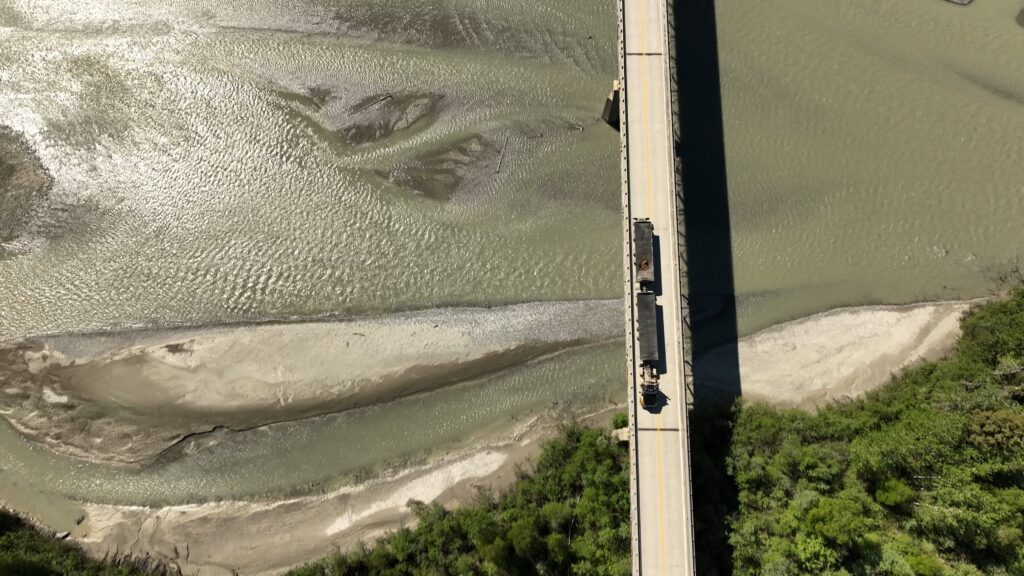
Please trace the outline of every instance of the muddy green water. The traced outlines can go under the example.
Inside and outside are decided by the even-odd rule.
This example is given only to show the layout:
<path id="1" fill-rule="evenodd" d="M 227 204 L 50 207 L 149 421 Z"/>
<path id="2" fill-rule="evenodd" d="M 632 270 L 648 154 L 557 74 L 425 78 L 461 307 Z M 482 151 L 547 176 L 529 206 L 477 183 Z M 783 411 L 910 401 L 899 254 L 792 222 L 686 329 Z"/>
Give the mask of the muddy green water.
<path id="1" fill-rule="evenodd" d="M 399 463 L 424 463 L 428 455 L 458 448 L 475 436 L 507 440 L 509 431 L 541 414 L 561 413 L 568 417 L 596 408 L 611 407 L 622 401 L 621 377 L 616 373 L 623 357 L 620 344 L 605 344 L 563 353 L 493 377 L 365 409 L 208 438 L 201 449 L 187 449 L 188 455 L 173 462 L 136 471 L 127 471 L 65 458 L 24 440 L 7 426 L 0 428 L 4 449 L 0 456 L 0 487 L 29 500 L 33 491 L 98 502 L 115 503 L 175 504 L 225 498 L 270 497 L 330 488 L 334 483 L 358 481 Z"/>
<path id="2" fill-rule="evenodd" d="M 24 134 L 54 177 L 54 187 L 26 234 L 0 254 L 0 337 L 111 327 L 357 314 L 436 306 L 621 296 L 618 137 L 596 120 L 616 68 L 614 3 L 604 0 L 500 2 L 467 0 L 194 2 L 96 2 L 0 0 L 0 122 Z M 728 175 L 741 333 L 840 305 L 977 296 L 995 288 L 1017 261 L 1024 236 L 1024 30 L 1015 21 L 1021 0 L 978 0 L 967 9 L 937 0 L 793 0 L 765 3 L 719 0 L 718 17 Z M 619 348 L 608 346 L 565 355 L 488 380 L 363 411 L 233 436 L 169 464 L 134 474 L 62 458 L 0 430 L 0 497 L 44 509 L 30 491 L 105 501 L 157 503 L 285 493 L 467 441 L 496 422 L 525 418 L 555 402 L 598 405 L 624 397 Z M 356 102 L 389 91 L 443 94 L 434 113 L 394 136 L 363 146 L 349 145 L 339 133 Z M 446 202 L 430 199 L 385 176 L 479 136 L 495 150 L 505 148 L 500 172 L 493 157 L 469 164 L 462 184 Z"/>
<path id="3" fill-rule="evenodd" d="M 23 239 L 0 265 L 0 337 L 81 328 L 376 312 L 454 304 L 602 297 L 614 294 L 618 278 L 615 133 L 595 123 L 616 64 L 609 46 L 614 20 L 576 17 L 596 10 L 571 1 L 561 8 L 410 3 L 419 21 L 407 22 L 404 10 L 387 2 L 222 4 L 203 10 L 190 3 L 54 3 L 21 11 L 16 4 L 0 13 L 12 27 L 2 29 L 0 121 L 26 134 L 56 178 L 52 209 L 43 212 L 44 233 Z M 446 203 L 429 200 L 378 175 L 398 171 L 413 158 L 436 153 L 477 134 L 507 150 L 499 173 L 496 162 L 471 166 L 465 188 Z M 443 95 L 437 111 L 394 137 L 357 148 L 337 134 L 356 103 L 376 94 L 426 91 Z"/>
<path id="4" fill-rule="evenodd" d="M 1014 20 L 1021 0 L 991 0 L 964 7 L 937 0 L 847 2 L 810 0 L 758 3 L 717 1 L 727 162 L 736 277 L 743 332 L 843 304 L 892 303 L 983 295 L 1019 262 L 1024 237 L 1024 77 L 1024 30 Z"/>

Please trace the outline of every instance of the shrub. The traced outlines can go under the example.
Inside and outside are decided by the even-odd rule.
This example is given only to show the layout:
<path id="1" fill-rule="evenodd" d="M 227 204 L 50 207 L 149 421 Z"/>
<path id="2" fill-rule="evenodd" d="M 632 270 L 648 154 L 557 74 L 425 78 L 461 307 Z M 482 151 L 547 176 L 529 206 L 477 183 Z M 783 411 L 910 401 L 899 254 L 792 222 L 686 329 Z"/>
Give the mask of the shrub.
<path id="1" fill-rule="evenodd" d="M 613 429 L 619 429 L 627 427 L 629 424 L 629 419 L 627 414 L 623 413 L 617 413 L 613 416 L 611 425 Z"/>
<path id="2" fill-rule="evenodd" d="M 962 321 L 963 335 L 954 353 L 944 360 L 916 367 L 894 378 L 890 384 L 858 401 L 825 408 L 813 415 L 763 406 L 745 406 L 738 414 L 728 468 L 737 485 L 739 508 L 730 526 L 735 574 L 886 574 L 903 576 L 1024 574 L 1024 409 L 1019 400 L 1024 394 L 1024 291 L 1018 289 L 1008 299 L 974 310 Z"/>

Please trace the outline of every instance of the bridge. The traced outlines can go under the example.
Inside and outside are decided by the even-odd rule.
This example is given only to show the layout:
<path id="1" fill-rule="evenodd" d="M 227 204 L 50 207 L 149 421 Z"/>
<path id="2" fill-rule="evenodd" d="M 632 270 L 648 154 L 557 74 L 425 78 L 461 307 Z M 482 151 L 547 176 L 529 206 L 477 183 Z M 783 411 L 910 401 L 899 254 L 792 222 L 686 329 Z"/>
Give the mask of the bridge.
<path id="1" fill-rule="evenodd" d="M 694 575 L 695 569 L 688 422 L 690 395 L 684 328 L 687 310 L 680 252 L 683 248 L 681 201 L 677 194 L 672 112 L 673 64 L 670 60 L 669 0 L 618 0 L 620 72 L 617 106 L 621 138 L 624 233 L 624 263 L 626 271 L 626 308 L 631 466 L 633 575 Z M 634 221 L 647 218 L 653 226 L 653 273 L 638 265 L 639 251 L 648 249 L 648 241 L 636 242 Z M 642 325 L 650 319 L 649 302 L 655 300 L 654 317 L 657 334 L 656 360 L 641 349 Z M 645 364 L 656 370 L 660 392 L 655 403 L 645 406 L 640 403 Z"/>

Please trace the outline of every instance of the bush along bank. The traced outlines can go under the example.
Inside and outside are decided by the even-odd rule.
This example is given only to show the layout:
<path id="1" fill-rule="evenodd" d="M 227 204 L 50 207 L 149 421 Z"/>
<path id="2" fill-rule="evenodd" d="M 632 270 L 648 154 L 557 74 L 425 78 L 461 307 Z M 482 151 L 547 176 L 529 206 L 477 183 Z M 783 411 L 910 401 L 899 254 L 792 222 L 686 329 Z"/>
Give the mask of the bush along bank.
<path id="1" fill-rule="evenodd" d="M 973 575 L 1024 575 L 1024 291 L 1018 290 L 1007 299 L 970 311 L 962 321 L 963 334 L 954 352 L 947 359 L 913 368 L 895 377 L 890 384 L 858 401 L 826 407 L 815 414 L 751 404 L 738 409 L 728 468 L 738 487 L 738 511 L 729 529 L 735 575 L 881 575 L 906 576 Z"/>
<path id="2" fill-rule="evenodd" d="M 522 475 L 500 498 L 481 493 L 479 504 L 450 511 L 436 504 L 413 503 L 418 526 L 399 530 L 370 546 L 291 571 L 288 576 L 311 576 L 363 574 L 414 575 L 456 574 L 549 574 L 628 575 L 630 571 L 630 549 L 628 453 L 626 447 L 612 439 L 608 431 L 571 425 L 564 428 L 560 436 L 545 446 L 532 473 Z"/>
<path id="3" fill-rule="evenodd" d="M 816 413 L 740 404 L 730 413 L 694 411 L 690 416 L 698 570 L 705 575 L 1024 576 L 1024 290 L 972 311 L 962 320 L 963 336 L 948 359 L 911 368 L 863 399 L 822 408 Z M 523 574 L 626 575 L 630 570 L 628 451 L 605 431 L 571 425 L 545 447 L 532 472 L 524 474 L 502 495 L 481 494 L 478 504 L 449 511 L 436 504 L 413 503 L 417 527 L 397 530 L 371 545 L 292 570 L 289 576 Z M 0 513 L 0 575 L 133 576 L 153 573 L 140 567 L 106 564 L 87 559 L 76 547 L 43 534 L 10 515 Z"/>
<path id="4" fill-rule="evenodd" d="M 145 559 L 124 558 L 113 562 L 95 560 L 87 557 L 83 551 L 73 544 L 59 539 L 32 526 L 16 515 L 0 509 L 0 576 L 168 576 L 179 573 L 175 570 L 169 570 Z"/>

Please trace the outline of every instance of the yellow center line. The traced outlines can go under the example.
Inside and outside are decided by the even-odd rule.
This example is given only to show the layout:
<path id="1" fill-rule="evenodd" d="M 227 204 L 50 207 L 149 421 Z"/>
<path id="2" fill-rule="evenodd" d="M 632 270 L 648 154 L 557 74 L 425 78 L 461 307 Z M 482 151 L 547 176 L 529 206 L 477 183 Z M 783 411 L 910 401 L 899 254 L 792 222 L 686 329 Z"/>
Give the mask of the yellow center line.
<path id="1" fill-rule="evenodd" d="M 653 217 L 653 194 L 651 180 L 651 156 L 649 132 L 649 94 L 647 62 L 646 29 L 646 4 L 648 0 L 640 0 L 640 49 L 642 114 L 642 133 L 643 149 L 645 196 L 647 203 L 647 214 Z"/>
<path id="2" fill-rule="evenodd" d="M 645 195 L 648 209 L 647 214 L 653 218 L 654 212 L 652 180 L 650 129 L 649 123 L 650 103 L 647 58 L 648 60 L 646 41 L 647 37 L 646 28 L 647 21 L 646 4 L 648 0 L 639 0 L 640 6 L 640 53 L 642 112 L 642 129 Z M 662 459 L 662 443 L 660 421 L 660 415 L 656 415 L 655 419 L 656 429 L 655 433 L 656 447 L 656 468 L 658 488 L 658 499 L 659 560 L 660 572 L 663 576 L 666 572 L 665 549 L 665 521 L 664 498 L 664 485 Z"/>
<path id="3" fill-rule="evenodd" d="M 658 483 L 658 510 L 659 532 L 659 553 L 660 571 L 663 576 L 666 572 L 665 549 L 665 524 L 663 498 L 663 491 L 662 448 L 661 436 L 660 415 L 657 415 L 655 419 L 656 435 L 656 464 Z"/>

